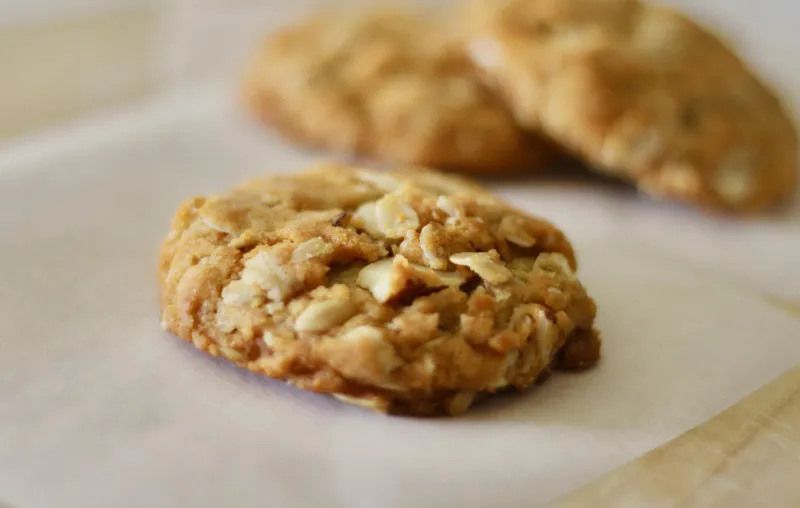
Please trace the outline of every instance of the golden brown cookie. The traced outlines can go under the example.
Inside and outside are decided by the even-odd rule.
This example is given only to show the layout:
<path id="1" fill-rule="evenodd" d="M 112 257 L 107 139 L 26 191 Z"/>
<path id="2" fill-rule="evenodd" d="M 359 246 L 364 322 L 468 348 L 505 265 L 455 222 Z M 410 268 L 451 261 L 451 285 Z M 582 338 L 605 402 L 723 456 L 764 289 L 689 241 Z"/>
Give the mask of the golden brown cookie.
<path id="1" fill-rule="evenodd" d="M 797 178 L 797 133 L 786 111 L 771 90 L 719 38 L 672 9 L 633 0 L 489 0 L 473 3 L 466 16 L 472 38 L 468 51 L 490 81 L 505 96 L 520 123 L 531 130 L 541 131 L 583 158 L 593 168 L 633 181 L 645 193 L 721 210 L 753 211 L 775 203 L 794 192 Z"/>
<path id="2" fill-rule="evenodd" d="M 479 81 L 472 65 L 448 26 L 420 13 L 404 10 L 381 10 L 321 15 L 297 26 L 286 28 L 265 40 L 244 79 L 244 95 L 247 106 L 259 117 L 293 139 L 317 147 L 372 157 L 384 161 L 430 166 L 456 171 L 493 174 L 515 171 L 532 171 L 545 166 L 555 158 L 552 146 L 520 129 L 503 103 Z"/>
<path id="3" fill-rule="evenodd" d="M 249 369 L 307 389 L 386 412 L 420 415 L 457 414 L 467 409 L 475 398 L 508 388 L 527 389 L 553 366 L 584 369 L 598 361 L 600 342 L 594 326 L 595 304 L 576 278 L 573 250 L 563 234 L 549 223 L 516 211 L 474 184 L 425 170 L 384 172 L 326 165 L 292 175 L 268 176 L 244 184 L 225 194 L 190 199 L 181 204 L 162 249 L 159 274 L 163 326 L 206 352 L 223 357 Z"/>

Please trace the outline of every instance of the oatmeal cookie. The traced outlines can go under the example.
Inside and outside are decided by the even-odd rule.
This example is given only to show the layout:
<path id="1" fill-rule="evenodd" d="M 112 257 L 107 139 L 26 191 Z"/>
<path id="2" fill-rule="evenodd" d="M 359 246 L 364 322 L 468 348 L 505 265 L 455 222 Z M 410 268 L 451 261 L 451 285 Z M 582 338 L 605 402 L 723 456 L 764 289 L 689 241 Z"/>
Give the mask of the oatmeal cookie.
<path id="1" fill-rule="evenodd" d="M 507 100 L 522 126 L 543 132 L 596 169 L 634 182 L 645 193 L 723 211 L 754 211 L 771 205 L 794 193 L 797 177 L 797 134 L 788 113 L 774 94 L 728 46 L 706 29 L 667 7 L 631 0 L 478 0 L 465 10 L 470 38 L 469 53 L 486 78 Z"/>
<path id="2" fill-rule="evenodd" d="M 544 167 L 555 158 L 552 145 L 520 129 L 505 104 L 481 83 L 454 32 L 445 24 L 414 10 L 385 9 L 320 15 L 298 25 L 284 29 L 266 39 L 253 59 L 244 79 L 243 94 L 248 109 L 292 139 L 314 146 L 383 160 L 464 172 L 493 174 L 516 171 L 529 171 Z"/>
<path id="3" fill-rule="evenodd" d="M 526 389 L 552 367 L 586 368 L 598 361 L 600 342 L 593 324 L 597 307 L 576 278 L 574 253 L 564 234 L 546 221 L 522 214 L 471 182 L 423 170 L 379 172 L 330 164 L 292 175 L 268 176 L 246 183 L 223 195 L 188 199 L 179 208 L 162 249 L 159 273 L 163 327 L 203 350 L 255 371 L 300 387 L 385 412 L 419 415 L 459 414 L 477 398 L 508 388 Z"/>

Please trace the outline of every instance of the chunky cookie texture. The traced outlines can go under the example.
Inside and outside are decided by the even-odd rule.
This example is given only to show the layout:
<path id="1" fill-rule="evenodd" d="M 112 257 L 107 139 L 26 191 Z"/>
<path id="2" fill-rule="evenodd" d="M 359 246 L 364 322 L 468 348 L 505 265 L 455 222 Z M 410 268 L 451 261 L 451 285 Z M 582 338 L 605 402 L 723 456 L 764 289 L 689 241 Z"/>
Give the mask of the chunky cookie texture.
<path id="1" fill-rule="evenodd" d="M 251 63 L 244 80 L 244 98 L 247 106 L 255 115 L 296 141 L 322 148 L 394 162 L 424 165 L 457 171 L 489 174 L 536 170 L 544 167 L 554 159 L 554 151 L 550 144 L 520 128 L 505 104 L 482 84 L 465 53 L 453 26 L 426 13 L 396 9 L 370 9 L 316 16 L 300 24 L 286 28 L 265 39 Z"/>
<path id="2" fill-rule="evenodd" d="M 574 253 L 564 234 L 546 221 L 520 213 L 471 182 L 424 170 L 381 172 L 325 164 L 302 173 L 261 177 L 218 196 L 190 198 L 178 210 L 162 249 L 159 273 L 163 327 L 205 351 L 304 389 L 330 394 L 342 400 L 386 412 L 416 415 L 454 415 L 464 411 L 478 398 L 507 388 L 526 389 L 554 368 L 586 368 L 598 361 L 600 342 L 594 324 L 596 306 L 576 277 Z"/>
<path id="3" fill-rule="evenodd" d="M 471 36 L 469 53 L 486 78 L 507 100 L 521 125 L 533 131 L 542 132 L 598 170 L 633 181 L 645 193 L 717 210 L 749 212 L 775 204 L 795 192 L 797 181 L 797 132 L 786 110 L 774 94 L 733 51 L 709 31 L 669 8 L 635 0 L 478 0 L 464 11 Z"/>

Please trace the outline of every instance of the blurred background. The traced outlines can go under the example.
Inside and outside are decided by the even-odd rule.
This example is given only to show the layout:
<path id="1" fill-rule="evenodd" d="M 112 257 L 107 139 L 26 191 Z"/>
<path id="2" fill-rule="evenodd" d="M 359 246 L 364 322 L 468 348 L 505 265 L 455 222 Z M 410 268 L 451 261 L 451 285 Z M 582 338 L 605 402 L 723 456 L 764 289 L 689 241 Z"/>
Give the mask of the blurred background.
<path id="1" fill-rule="evenodd" d="M 228 77 L 236 74 L 260 37 L 272 27 L 280 26 L 307 12 L 321 7 L 357 5 L 370 2 L 366 0 L 86 0 L 0 0 L 0 142 L 67 119 L 168 88 L 211 78 Z"/>
<path id="2" fill-rule="evenodd" d="M 323 6 L 330 8 L 371 2 L 367 0 L 0 0 L 0 143 L 45 127 L 167 89 L 208 79 L 235 76 L 259 37 L 273 27 L 284 24 L 310 10 Z M 792 37 L 800 10 L 796 0 L 771 0 L 764 2 L 749 0 L 671 0 L 665 3 L 676 4 L 735 39 L 750 62 L 774 80 L 786 97 L 796 105 L 796 90 L 800 89 L 800 67 L 795 64 L 800 51 L 800 37 Z M 440 4 L 449 0 L 417 0 L 413 3 Z"/>

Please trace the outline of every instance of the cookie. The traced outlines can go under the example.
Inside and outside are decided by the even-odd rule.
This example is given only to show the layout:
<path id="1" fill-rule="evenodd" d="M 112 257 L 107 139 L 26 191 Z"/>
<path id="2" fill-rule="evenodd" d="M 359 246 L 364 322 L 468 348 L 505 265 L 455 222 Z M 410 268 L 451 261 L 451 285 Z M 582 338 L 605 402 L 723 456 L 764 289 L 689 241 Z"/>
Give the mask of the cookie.
<path id="1" fill-rule="evenodd" d="M 784 199 L 795 190 L 797 177 L 797 136 L 794 125 L 777 97 L 730 48 L 708 31 L 670 8 L 629 0 L 494 0 L 474 3 L 465 12 L 470 34 L 469 53 L 486 77 L 507 100 L 520 123 L 531 130 L 541 131 L 598 170 L 633 182 L 645 193 L 717 210 L 746 212 L 761 209 Z"/>
<path id="2" fill-rule="evenodd" d="M 461 414 L 478 398 L 507 388 L 526 389 L 556 366 L 568 369 L 591 367 L 599 358 L 600 342 L 593 324 L 597 307 L 575 276 L 576 260 L 567 238 L 551 224 L 513 209 L 475 184 L 426 170 L 378 172 L 335 165 L 323 165 L 297 174 L 267 176 L 244 184 L 225 194 L 188 199 L 179 208 L 162 248 L 159 276 L 163 327 L 207 352 L 306 390 L 330 394 L 342 400 L 385 412 L 416 415 Z"/>
<path id="3" fill-rule="evenodd" d="M 254 59 L 244 79 L 244 101 L 250 110 L 290 138 L 317 147 L 397 163 L 428 166 L 464 172 L 492 174 L 517 171 L 531 171 L 547 166 L 555 156 L 550 144 L 519 129 L 506 105 L 481 83 L 453 32 L 446 25 L 420 13 L 407 10 L 376 10 L 321 15 L 296 26 L 284 29 L 266 39 Z"/>

